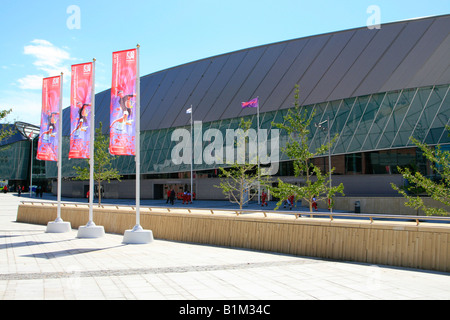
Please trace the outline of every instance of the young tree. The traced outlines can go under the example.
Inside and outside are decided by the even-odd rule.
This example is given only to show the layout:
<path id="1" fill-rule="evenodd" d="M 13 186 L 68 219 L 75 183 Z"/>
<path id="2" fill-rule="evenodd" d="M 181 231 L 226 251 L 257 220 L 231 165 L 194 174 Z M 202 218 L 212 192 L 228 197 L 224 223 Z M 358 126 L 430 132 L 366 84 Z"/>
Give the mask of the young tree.
<path id="1" fill-rule="evenodd" d="M 266 176 L 261 177 L 260 170 L 258 167 L 257 161 L 250 161 L 255 159 L 249 159 L 243 163 L 236 159 L 229 168 L 220 168 L 221 174 L 220 173 L 221 180 L 220 184 L 216 187 L 220 188 L 230 202 L 238 204 L 240 209 L 242 210 L 243 206 L 255 197 L 258 196 L 258 193 L 251 193 L 251 187 L 257 187 L 259 182 L 263 186 L 267 185 L 270 178 Z M 252 124 L 251 120 L 245 121 L 242 118 L 239 128 L 241 133 L 245 137 Z M 238 139 L 235 145 L 238 147 L 247 144 L 246 139 Z M 256 163 L 249 163 L 251 162 L 256 162 Z"/>
<path id="2" fill-rule="evenodd" d="M 439 178 L 436 182 L 429 178 L 425 177 L 419 172 L 413 172 L 408 168 L 403 169 L 399 168 L 398 169 L 405 179 L 411 184 L 427 193 L 431 198 L 445 205 L 447 209 L 428 206 L 424 203 L 423 198 L 418 195 L 413 195 L 409 194 L 402 188 L 391 183 L 392 188 L 400 193 L 408 200 L 405 204 L 407 206 L 417 210 L 422 209 L 427 216 L 434 215 L 441 215 L 445 216 L 449 215 L 450 209 L 450 151 L 442 151 L 440 146 L 438 146 L 433 149 L 415 139 L 416 138 L 410 137 L 411 141 L 419 148 L 423 151 L 424 156 L 428 159 L 431 164 L 431 168 L 436 172 Z M 446 127 L 450 132 L 450 127 Z"/>
<path id="3" fill-rule="evenodd" d="M 305 183 L 291 184 L 278 179 L 278 186 L 270 188 L 272 195 L 280 199 L 276 209 L 287 199 L 293 195 L 297 199 L 305 200 L 309 205 L 310 212 L 312 212 L 312 207 L 314 200 L 317 201 L 331 199 L 338 193 L 343 194 L 344 187 L 342 183 L 338 186 L 330 187 L 328 174 L 324 175 L 318 167 L 313 164 L 311 160 L 315 157 L 328 151 L 336 140 L 338 136 L 337 134 L 329 143 L 319 146 L 314 153 L 310 151 L 308 140 L 309 128 L 314 117 L 314 111 L 309 117 L 307 111 L 301 112 L 299 104 L 299 88 L 297 84 L 295 92 L 295 101 L 293 109 L 289 109 L 287 114 L 284 118 L 284 123 L 274 123 L 272 124 L 288 134 L 289 140 L 285 147 L 282 151 L 293 161 L 294 173 L 295 177 L 302 177 Z"/>
<path id="4" fill-rule="evenodd" d="M 111 163 L 113 156 L 108 152 L 109 142 L 108 137 L 102 134 L 102 124 L 100 121 L 99 127 L 95 131 L 94 156 L 94 179 L 97 183 L 98 187 L 98 205 L 101 206 L 101 197 L 102 181 L 108 181 L 108 184 L 112 179 L 116 179 L 120 181 L 121 176 L 116 168 L 112 168 Z M 77 180 L 90 180 L 90 171 L 89 160 L 86 160 L 87 164 L 87 167 L 74 167 L 78 175 Z"/>
<path id="5" fill-rule="evenodd" d="M 0 130 L 0 141 L 1 141 L 10 137 L 13 135 L 14 135 L 14 131 L 12 127 L 13 126 L 4 125 Z M 0 110 L 0 121 L 5 121 L 7 116 L 12 112 L 12 109 L 8 109 L 10 110 Z"/>

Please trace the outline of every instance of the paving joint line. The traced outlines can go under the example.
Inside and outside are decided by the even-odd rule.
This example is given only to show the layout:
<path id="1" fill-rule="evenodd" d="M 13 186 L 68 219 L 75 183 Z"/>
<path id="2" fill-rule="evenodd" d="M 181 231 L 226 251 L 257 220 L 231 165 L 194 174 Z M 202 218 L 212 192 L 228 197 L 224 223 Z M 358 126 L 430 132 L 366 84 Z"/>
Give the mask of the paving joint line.
<path id="1" fill-rule="evenodd" d="M 299 265 L 317 263 L 322 263 L 325 261 L 311 260 L 294 261 L 268 262 L 246 263 L 235 264 L 217 265 L 194 266 L 172 267 L 150 268 L 124 269 L 88 271 L 58 272 L 28 273 L 0 274 L 0 281 L 9 280 L 28 280 L 51 279 L 61 279 L 75 277 L 98 277 L 121 276 L 128 276 L 146 274 L 184 273 L 191 272 L 219 271 L 224 270 L 230 270 L 247 269 L 265 267 L 274 267 L 290 265 Z"/>

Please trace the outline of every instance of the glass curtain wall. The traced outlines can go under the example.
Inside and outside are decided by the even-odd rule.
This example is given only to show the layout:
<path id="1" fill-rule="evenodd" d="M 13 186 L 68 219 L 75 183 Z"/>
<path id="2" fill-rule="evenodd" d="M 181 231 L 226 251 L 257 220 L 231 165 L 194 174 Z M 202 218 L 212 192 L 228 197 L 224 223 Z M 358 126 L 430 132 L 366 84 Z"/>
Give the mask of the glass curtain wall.
<path id="1" fill-rule="evenodd" d="M 338 132 L 339 137 L 332 151 L 332 155 L 345 155 L 414 147 L 410 140 L 412 136 L 430 145 L 449 144 L 450 142 L 445 126 L 450 124 L 450 85 L 443 85 L 394 91 L 321 103 L 300 107 L 307 110 L 309 115 L 315 114 L 310 127 L 310 147 L 313 152 L 319 145 L 327 142 L 327 131 L 317 130 L 314 124 L 330 119 L 332 137 Z M 157 174 L 190 171 L 190 164 L 175 165 L 171 160 L 172 149 L 180 142 L 171 140 L 172 134 L 178 128 L 165 129 L 141 132 L 141 174 Z M 227 129 L 237 129 L 242 118 L 234 118 L 215 121 L 202 124 L 202 135 L 209 128 L 220 130 L 224 138 Z M 289 109 L 285 109 L 260 114 L 260 128 L 270 131 L 273 122 L 282 122 Z M 86 163 L 78 160 L 68 160 L 69 137 L 63 137 L 63 176 L 68 177 L 76 176 L 72 166 Z M 135 171 L 134 157 L 119 156 L 114 158 L 114 166 L 118 168 L 123 175 L 133 175 Z M 368 154 L 364 162 L 373 167 L 373 173 L 382 171 L 381 167 L 393 157 Z M 346 163 L 355 171 L 360 170 L 362 158 L 358 156 L 347 156 Z M 204 162 L 193 166 L 195 171 L 216 169 L 218 164 L 208 164 Z M 47 162 L 47 178 L 57 177 L 56 163 Z M 284 132 L 280 132 L 280 151 L 288 139 Z M 252 120 L 252 128 L 257 129 L 256 109 L 255 114 L 244 118 Z M 280 161 L 289 161 L 285 154 L 280 153 Z M 212 142 L 202 141 L 202 150 Z M 190 126 L 181 127 L 190 132 Z M 287 170 L 281 165 L 281 170 Z"/>

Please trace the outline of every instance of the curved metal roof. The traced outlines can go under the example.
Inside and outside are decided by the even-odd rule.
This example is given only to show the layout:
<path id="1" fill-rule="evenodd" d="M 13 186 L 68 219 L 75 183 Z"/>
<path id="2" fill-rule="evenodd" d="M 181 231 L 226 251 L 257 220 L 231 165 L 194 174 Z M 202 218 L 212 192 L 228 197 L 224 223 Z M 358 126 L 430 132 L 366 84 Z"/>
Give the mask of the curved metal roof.
<path id="1" fill-rule="evenodd" d="M 385 24 L 379 29 L 360 28 L 297 39 L 247 49 L 204 59 L 141 77 L 141 131 L 189 125 L 190 118 L 185 113 L 186 107 L 193 106 L 195 120 L 206 122 L 248 115 L 254 111 L 240 108 L 240 102 L 259 96 L 260 100 L 260 113 L 293 107 L 293 85 L 300 84 L 300 104 L 305 105 L 395 90 L 450 83 L 450 15 L 445 15 Z M 96 122 L 109 123 L 110 89 L 96 95 Z M 65 109 L 65 136 L 69 131 L 69 111 Z"/>

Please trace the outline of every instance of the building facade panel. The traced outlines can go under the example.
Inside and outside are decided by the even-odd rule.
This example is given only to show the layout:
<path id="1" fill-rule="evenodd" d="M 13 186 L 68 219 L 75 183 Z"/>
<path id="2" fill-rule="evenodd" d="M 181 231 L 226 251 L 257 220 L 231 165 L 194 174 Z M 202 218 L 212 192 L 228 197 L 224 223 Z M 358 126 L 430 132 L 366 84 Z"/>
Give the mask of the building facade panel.
<path id="1" fill-rule="evenodd" d="M 355 94 L 359 96 L 365 94 L 374 93 L 374 89 L 378 93 L 383 86 L 406 57 L 409 54 L 431 24 L 433 20 L 423 20 L 415 23 L 405 24 L 401 31 L 398 33 L 377 61 L 374 67 L 361 84 Z M 395 87 L 401 83 L 397 83 L 388 90 L 398 89 L 402 89 L 402 87 Z"/>
<path id="2" fill-rule="evenodd" d="M 328 140 L 327 132 L 317 128 L 315 124 L 328 120 L 325 126 L 330 126 L 331 136 L 338 134 L 338 139 L 332 149 L 333 165 L 336 169 L 335 175 L 373 174 L 398 175 L 397 166 L 417 166 L 426 171 L 421 156 L 409 139 L 411 135 L 431 145 L 450 143 L 445 127 L 450 118 L 449 65 L 450 42 L 448 25 L 450 16 L 441 16 L 382 25 L 380 31 L 361 28 L 288 41 L 252 48 L 201 60 L 141 77 L 141 173 L 149 179 L 161 179 L 161 183 L 172 181 L 183 183 L 189 179 L 190 163 L 175 164 L 172 160 L 172 152 L 179 142 L 172 139 L 174 132 L 181 129 L 190 134 L 191 115 L 185 112 L 192 104 L 194 121 L 202 121 L 194 127 L 195 138 L 200 140 L 202 153 L 211 151 L 211 140 L 203 135 L 213 129 L 224 137 L 227 129 L 237 129 L 242 118 L 252 120 L 252 128 L 257 129 L 256 108 L 241 109 L 241 103 L 255 97 L 260 99 L 260 128 L 270 130 L 274 123 L 283 122 L 288 110 L 294 106 L 294 85 L 299 84 L 301 109 L 314 116 L 309 129 L 310 150 L 314 151 Z M 96 123 L 103 122 L 104 134 L 108 134 L 110 89 L 96 95 Z M 210 163 L 204 161 L 194 164 L 197 180 L 217 176 L 217 170 L 226 160 L 224 151 L 221 161 Z M 114 164 L 127 179 L 133 179 L 135 168 L 134 157 L 115 157 Z M 66 146 L 63 147 L 63 176 L 74 177 L 73 166 L 82 163 L 75 160 L 68 161 L 68 129 L 64 128 Z M 286 155 L 281 153 L 278 176 L 292 176 L 292 164 Z M 55 163 L 47 163 L 47 176 L 55 179 L 57 171 Z M 327 171 L 326 155 L 320 155 L 315 161 Z M 280 150 L 290 138 L 281 131 Z M 66 124 L 69 113 L 65 109 L 64 118 Z"/>
<path id="3" fill-rule="evenodd" d="M 368 33 L 373 32 L 375 33 L 372 39 L 367 45 L 363 51 L 355 60 L 353 64 L 349 69 L 344 78 L 335 89 L 332 96 L 335 99 L 366 95 L 377 92 L 381 84 L 377 83 L 375 88 L 360 87 L 366 78 L 373 72 L 377 73 L 380 71 L 375 68 L 379 60 L 380 60 L 404 27 L 402 24 L 394 24 L 392 25 L 384 26 L 378 30 L 367 30 Z"/>
<path id="4" fill-rule="evenodd" d="M 424 66 L 438 47 L 448 35 L 440 30 L 450 30 L 450 18 L 443 18 L 441 19 L 435 19 L 430 27 L 426 30 L 424 34 L 393 73 L 391 77 L 386 82 L 381 89 L 381 91 L 388 91 L 402 83 L 404 88 L 411 88 L 423 86 L 423 83 L 413 81 L 422 80 L 420 75 L 416 76 L 419 70 L 410 66 Z"/>
<path id="5" fill-rule="evenodd" d="M 328 101 L 336 99 L 331 95 L 334 90 L 346 75 L 346 74 L 357 58 L 372 39 L 376 33 L 367 33 L 366 30 L 356 30 L 351 38 L 334 62 L 323 76 L 319 83 L 315 87 L 311 95 L 312 101 Z"/>
<path id="6" fill-rule="evenodd" d="M 318 85 L 321 80 L 327 73 L 331 66 L 335 65 L 335 62 L 355 33 L 355 31 L 349 32 L 338 33 L 330 37 L 328 41 L 317 56 L 313 63 L 304 74 L 301 81 L 299 81 L 303 93 L 300 98 L 299 103 L 303 105 L 308 105 L 320 102 L 323 102 L 323 98 L 327 94 L 316 89 L 319 89 Z M 314 95 L 311 94 L 315 91 L 316 91 Z"/>

